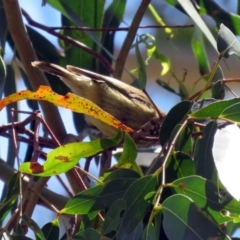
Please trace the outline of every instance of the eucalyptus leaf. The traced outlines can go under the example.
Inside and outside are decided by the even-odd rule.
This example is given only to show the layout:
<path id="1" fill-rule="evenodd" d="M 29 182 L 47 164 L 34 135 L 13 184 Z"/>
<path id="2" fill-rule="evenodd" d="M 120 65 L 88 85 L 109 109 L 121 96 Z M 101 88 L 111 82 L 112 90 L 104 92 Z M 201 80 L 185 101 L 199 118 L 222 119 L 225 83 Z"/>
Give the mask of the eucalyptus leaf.
<path id="1" fill-rule="evenodd" d="M 59 235 L 60 231 L 59 224 L 58 220 L 54 220 L 54 221 L 48 223 L 43 226 L 42 229 L 41 229 L 46 239 L 59 239 Z"/>
<path id="2" fill-rule="evenodd" d="M 211 44 L 214 49 L 217 50 L 216 45 L 216 41 L 211 32 L 201 17 L 196 10 L 194 6 L 192 1 L 181 0 L 177 0 L 180 4 L 182 7 L 190 17 L 196 25 L 200 28 L 202 32 L 206 37 Z"/>
<path id="3" fill-rule="evenodd" d="M 216 122 L 212 121 L 212 122 L 208 123 L 206 127 L 204 128 L 203 133 L 203 137 L 198 139 L 197 139 L 194 150 L 194 156 L 195 170 L 197 175 L 201 176 L 206 179 L 211 180 L 215 179 L 215 172 L 214 174 L 215 166 L 213 161 L 212 150 L 213 140 L 217 129 L 217 125 Z"/>
<path id="4" fill-rule="evenodd" d="M 219 25 L 222 23 L 228 27 L 235 35 L 240 35 L 240 20 L 239 11 L 238 14 L 237 14 L 228 10 L 222 3 L 220 6 L 220 2 L 218 2 L 214 0 L 201 0 L 199 5 L 201 5 L 200 13 L 203 14 L 207 14 L 213 18 L 216 22 L 218 26 Z M 239 8 L 239 1 L 237 4 Z"/>
<path id="5" fill-rule="evenodd" d="M 227 100 L 217 101 L 214 99 L 209 99 L 200 100 L 200 101 L 195 109 L 191 110 L 196 112 L 194 112 L 190 114 L 189 115 L 195 118 L 216 118 L 220 116 L 226 109 L 232 106 L 233 106 L 234 109 L 234 105 L 240 103 L 240 98 L 232 98 L 234 99 Z M 200 109 L 196 111 L 195 110 L 196 108 Z M 210 105 L 209 103 L 210 101 Z"/>
<path id="6" fill-rule="evenodd" d="M 210 72 L 210 67 L 207 55 L 204 41 L 203 36 L 203 34 L 200 29 L 196 26 L 194 34 L 191 41 L 192 49 L 197 60 L 200 74 L 203 76 L 204 76 Z"/>
<path id="7" fill-rule="evenodd" d="M 227 58 L 231 55 L 235 54 L 236 55 L 239 57 L 240 57 L 240 45 L 235 35 L 223 24 L 221 24 L 220 27 L 218 34 L 217 43 L 217 47 L 220 54 L 220 56 Z"/>
<path id="8" fill-rule="evenodd" d="M 184 101 L 180 103 L 179 103 L 172 108 L 167 115 L 164 120 L 161 127 L 160 132 L 160 142 L 162 146 L 169 140 L 173 130 L 177 124 L 181 123 L 189 111 L 191 107 L 191 102 L 189 101 Z"/>
<path id="9" fill-rule="evenodd" d="M 170 197 L 164 201 L 162 205 L 163 215 L 164 216 L 163 221 L 163 227 L 168 239 L 172 240 L 187 239 L 208 239 L 212 238 L 221 239 L 231 239 L 227 236 L 226 236 L 214 222 L 208 219 L 206 215 L 193 203 L 191 199 L 182 195 L 178 194 Z"/>
<path id="10" fill-rule="evenodd" d="M 212 87 L 212 96 L 214 99 L 218 99 L 220 100 L 224 99 L 225 95 L 225 86 L 222 80 L 220 80 L 216 82 Z"/>
<path id="11" fill-rule="evenodd" d="M 102 234 L 104 234 L 105 235 L 110 233 L 111 232 L 116 234 L 117 230 L 118 230 L 122 215 L 126 207 L 125 205 L 125 201 L 121 199 L 118 199 L 111 205 L 107 212 L 106 217 L 105 215 L 105 220 L 103 224 L 102 230 Z"/>
<path id="12" fill-rule="evenodd" d="M 123 198 L 126 203 L 126 210 L 123 216 L 121 224 L 117 236 L 116 240 L 124 239 L 130 234 L 133 232 L 143 219 L 146 216 L 147 212 L 151 205 L 151 203 L 150 203 L 144 199 L 146 195 L 150 192 L 155 191 L 158 182 L 158 178 L 153 175 L 149 175 L 144 177 L 140 179 L 135 181 L 128 189 L 125 193 L 124 198 Z"/>

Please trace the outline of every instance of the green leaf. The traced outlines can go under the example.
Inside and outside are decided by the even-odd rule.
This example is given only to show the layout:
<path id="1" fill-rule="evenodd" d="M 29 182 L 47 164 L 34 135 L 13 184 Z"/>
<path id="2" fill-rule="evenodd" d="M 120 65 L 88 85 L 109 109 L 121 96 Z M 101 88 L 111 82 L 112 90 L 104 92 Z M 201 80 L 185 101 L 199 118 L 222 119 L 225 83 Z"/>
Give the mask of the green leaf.
<path id="1" fill-rule="evenodd" d="M 192 146 L 191 132 L 189 128 L 188 127 L 184 127 L 180 133 L 175 144 L 175 151 L 180 151 L 189 154 L 191 154 L 193 145 Z M 172 141 L 177 133 L 181 127 L 181 124 L 177 124 L 179 125 L 176 125 L 172 133 L 171 140 L 169 141 Z"/>
<path id="2" fill-rule="evenodd" d="M 178 0 L 182 7 L 190 17 L 196 25 L 200 28 L 202 32 L 206 37 L 214 49 L 217 51 L 216 45 L 216 41 L 211 32 L 203 20 L 194 7 L 192 2 L 190 1 L 182 0 Z"/>
<path id="3" fill-rule="evenodd" d="M 123 152 L 119 160 L 119 164 L 130 163 L 135 163 L 135 162 L 137 155 L 137 148 L 135 143 L 131 137 L 130 137 L 128 133 L 125 133 L 124 138 Z"/>
<path id="4" fill-rule="evenodd" d="M 83 2 L 81 1 L 71 1 L 67 3 L 63 0 L 56 1 L 52 0 L 47 0 L 53 7 L 57 9 L 63 14 L 62 19 L 62 24 L 69 27 L 73 25 L 83 27 L 101 28 L 103 19 L 104 0 Z M 79 65 L 83 68 L 94 71 L 94 66 L 96 58 L 88 53 L 74 46 L 64 43 L 65 53 L 66 57 L 64 59 L 63 65 L 71 64 L 77 66 Z M 100 40 L 101 36 L 101 32 L 95 33 L 91 31 L 79 31 L 76 30 L 72 31 L 64 31 L 64 34 L 69 36 L 77 40 L 86 45 L 93 50 L 98 51 L 99 46 L 103 47 Z M 111 55 L 106 49 L 105 51 Z M 91 12 L 91 14 L 88 13 Z"/>
<path id="5" fill-rule="evenodd" d="M 131 233 L 125 238 L 123 239 L 130 240 L 139 240 L 141 237 L 143 233 L 143 224 L 141 221 L 137 226 L 132 233 Z M 118 239 L 118 238 L 115 240 L 120 240 L 122 239 Z"/>
<path id="6" fill-rule="evenodd" d="M 170 69 L 170 61 L 168 57 L 167 57 L 163 54 L 159 53 L 157 46 L 157 42 L 154 36 L 148 33 L 149 34 L 144 34 L 140 36 L 140 42 L 144 43 L 146 45 L 147 53 L 148 58 L 146 59 L 145 64 L 146 65 L 148 65 L 149 61 L 154 57 L 155 59 L 159 60 L 159 64 L 161 64 L 162 68 L 161 76 L 162 74 L 162 76 L 166 74 Z"/>
<path id="7" fill-rule="evenodd" d="M 224 110 L 238 103 L 240 103 L 240 98 L 234 98 L 234 99 L 219 101 L 212 103 L 191 114 L 188 115 L 195 118 L 215 118 L 220 117 Z"/>
<path id="8" fill-rule="evenodd" d="M 118 178 L 120 179 L 115 179 L 104 183 L 98 186 L 93 187 L 82 192 L 76 195 L 71 199 L 70 199 L 66 205 L 61 211 L 61 213 L 74 214 L 86 214 L 103 209 L 109 208 L 115 201 L 122 198 L 129 187 L 132 183 L 137 180 L 134 178 Z"/>
<path id="9" fill-rule="evenodd" d="M 203 133 L 203 137 L 198 139 L 195 146 L 194 151 L 194 160 L 196 172 L 196 174 L 210 180 L 212 180 L 216 177 L 215 174 L 216 171 L 214 162 L 212 154 L 212 150 L 213 142 L 216 130 L 217 130 L 217 126 L 216 122 L 212 121 L 204 128 Z"/>
<path id="10" fill-rule="evenodd" d="M 210 73 L 210 67 L 208 59 L 206 52 L 205 46 L 203 38 L 202 33 L 198 27 L 196 27 L 195 30 L 192 40 L 191 45 L 192 45 L 192 49 L 196 58 L 198 65 L 200 74 L 203 76 Z"/>
<path id="11" fill-rule="evenodd" d="M 203 108 L 204 108 L 212 103 L 219 102 L 216 99 L 212 98 L 203 98 L 205 99 L 201 99 L 196 102 L 192 105 L 191 112 L 194 113 Z"/>
<path id="12" fill-rule="evenodd" d="M 169 182 L 173 181 L 176 179 L 193 175 L 195 174 L 194 163 L 194 162 L 189 156 L 182 152 L 173 152 L 175 153 L 171 154 L 169 160 L 168 158 L 167 171 L 167 176 L 166 181 Z"/>
<path id="13" fill-rule="evenodd" d="M 220 116 L 226 119 L 228 119 L 236 122 L 240 122 L 240 103 L 236 103 L 229 107 L 224 110 Z"/>
<path id="14" fill-rule="evenodd" d="M 213 183 L 199 176 L 190 176 L 178 179 L 172 183 L 171 184 L 171 185 L 178 194 L 182 194 L 188 197 L 199 207 L 211 216 L 217 224 L 222 224 L 228 221 L 232 219 L 228 216 L 224 216 L 221 211 L 224 209 L 224 205 L 219 201 L 221 200 L 219 196 L 218 189 Z"/>
<path id="15" fill-rule="evenodd" d="M 19 186 L 19 173 L 18 175 L 17 173 L 12 176 L 8 185 L 7 192 L 5 196 L 0 205 L 0 221 L 6 220 L 5 219 L 6 217 L 13 208 L 18 199 L 19 191 L 20 191 Z"/>
<path id="16" fill-rule="evenodd" d="M 169 58 L 165 55 L 157 52 L 158 51 L 155 51 L 154 56 L 155 58 L 159 60 L 162 67 L 161 76 L 163 76 L 167 74 L 169 72 L 170 68 L 171 67 Z"/>
<path id="17" fill-rule="evenodd" d="M 143 175 L 143 174 L 140 167 L 138 166 L 136 162 L 137 154 L 137 148 L 135 143 L 128 133 L 127 132 L 124 136 L 124 140 L 125 139 L 123 147 L 123 151 L 119 159 L 118 163 L 116 167 L 123 168 L 121 167 L 129 168 L 136 171 L 137 172 L 141 175 Z"/>
<path id="18" fill-rule="evenodd" d="M 116 169 L 118 170 L 111 172 L 113 171 L 108 172 L 104 174 L 103 179 L 102 181 L 105 182 L 116 179 L 123 178 L 131 178 L 129 179 L 133 178 L 135 179 L 140 178 L 140 175 L 135 171 L 128 169 Z"/>
<path id="19" fill-rule="evenodd" d="M 229 239 L 218 227 L 214 222 L 208 219 L 196 205 L 192 202 L 190 198 L 179 194 L 170 197 L 164 201 L 162 205 L 163 215 L 163 227 L 168 239 L 172 240 L 185 239 L 209 239 L 213 238 L 220 239 Z"/>
<path id="20" fill-rule="evenodd" d="M 163 233 L 162 224 L 163 216 L 162 209 L 159 210 L 158 209 L 155 213 L 154 218 L 154 223 L 155 235 L 155 239 L 160 239 L 160 235 L 162 231 Z"/>
<path id="21" fill-rule="evenodd" d="M 150 192 L 155 191 L 158 183 L 158 178 L 153 175 L 149 175 L 137 180 L 132 184 L 131 185 L 126 192 L 123 199 L 125 201 L 126 205 L 126 210 L 123 216 L 122 220 L 117 237 L 117 240 L 123 239 L 133 232 L 133 231 L 143 219 L 146 216 L 147 212 L 151 205 L 151 203 L 150 203 L 144 199 L 146 195 Z"/>
<path id="22" fill-rule="evenodd" d="M 95 240 L 99 239 L 104 240 L 112 240 L 109 238 L 104 236 L 94 229 L 92 228 L 88 228 L 84 230 L 77 233 L 72 239 L 75 240 Z"/>
<path id="23" fill-rule="evenodd" d="M 161 127 L 160 132 L 160 144 L 163 146 L 169 139 L 171 135 L 173 130 L 177 124 L 181 123 L 181 122 L 185 117 L 189 111 L 191 107 L 191 102 L 189 101 L 184 101 L 180 103 L 179 103 L 172 108 L 167 115 L 164 120 Z"/>
<path id="24" fill-rule="evenodd" d="M 122 215 L 126 207 L 125 205 L 125 201 L 121 199 L 118 199 L 111 205 L 106 214 L 104 224 L 103 222 L 102 233 L 104 235 L 109 234 L 110 232 L 116 234 L 117 230 L 118 230 Z"/>
<path id="25" fill-rule="evenodd" d="M 213 98 L 221 100 L 224 99 L 225 95 L 225 88 L 223 80 L 225 78 L 222 70 L 219 64 L 218 66 L 214 76 L 213 75 L 212 84 L 213 85 L 211 90 L 212 92 L 212 96 Z"/>
<path id="26" fill-rule="evenodd" d="M 202 14 L 206 14 L 206 13 L 214 19 L 217 23 L 219 25 L 222 23 L 230 29 L 236 35 L 240 35 L 240 17 L 239 15 L 229 11 L 223 7 L 225 7 L 224 3 L 223 5 L 218 5 L 218 3 L 216 1 L 212 0 L 201 0 L 205 8 L 205 13 Z"/>
<path id="27" fill-rule="evenodd" d="M 221 203 L 227 211 L 229 211 L 231 217 L 234 216 L 232 217 L 240 216 L 240 201 L 237 200 L 232 197 L 232 196 L 228 194 L 227 193 L 225 197 L 224 195 L 223 201 Z"/>
<path id="28" fill-rule="evenodd" d="M 225 95 L 225 87 L 223 81 L 220 80 L 216 82 L 212 87 L 212 96 L 213 98 L 221 100 L 224 99 Z"/>
<path id="29" fill-rule="evenodd" d="M 22 219 L 26 224 L 29 228 L 31 228 L 35 235 L 37 240 L 44 240 L 46 239 L 42 231 L 38 225 L 35 221 L 32 221 L 34 220 L 28 217 L 28 216 L 24 214 L 22 217 Z"/>
<path id="30" fill-rule="evenodd" d="M 156 82 L 156 83 L 168 91 L 177 95 L 179 95 L 174 89 L 169 86 L 169 84 L 162 80 L 161 79 L 157 79 Z"/>
<path id="31" fill-rule="evenodd" d="M 117 29 L 123 21 L 123 17 L 125 12 L 126 4 L 126 0 L 113 0 L 107 9 L 106 9 L 103 20 L 102 28 L 108 29 L 113 28 Z M 102 32 L 102 41 L 103 49 L 101 49 L 100 54 L 111 64 L 114 59 L 114 41 L 117 31 L 106 31 Z M 109 73 L 106 69 L 106 68 L 100 65 L 99 68 L 99 73 L 104 75 L 108 75 Z M 105 51 L 107 50 L 108 52 Z"/>
<path id="32" fill-rule="evenodd" d="M 218 34 L 217 44 L 218 50 L 221 56 L 227 58 L 231 55 L 235 54 L 236 55 L 239 57 L 240 57 L 240 45 L 235 35 L 223 24 L 221 24 L 220 27 Z"/>
<path id="33" fill-rule="evenodd" d="M 123 133 L 119 132 L 116 137 L 112 138 L 101 139 L 90 142 L 71 143 L 59 147 L 55 149 L 48 153 L 46 162 L 42 165 L 37 163 L 27 162 L 20 165 L 19 170 L 26 173 L 34 175 L 41 176 L 45 177 L 59 174 L 67 171 L 74 167 L 81 158 L 85 158 L 96 154 L 104 150 L 119 144 L 122 138 L 122 134 Z"/>
<path id="34" fill-rule="evenodd" d="M 222 69 L 220 65 L 219 66 L 218 64 L 217 69 L 212 79 L 212 83 L 216 83 L 217 81 L 225 79 L 225 77 L 223 73 Z M 214 63 L 215 64 L 216 64 L 215 60 Z"/>
<path id="35" fill-rule="evenodd" d="M 55 219 L 55 220 L 44 225 L 41 230 L 42 230 L 43 233 L 46 239 L 59 239 L 59 223 L 57 219 Z"/>
<path id="36" fill-rule="evenodd" d="M 148 223 L 144 230 L 143 234 L 141 238 L 141 240 L 154 240 L 156 239 L 155 235 L 155 231 L 154 226 L 152 223 Z"/>

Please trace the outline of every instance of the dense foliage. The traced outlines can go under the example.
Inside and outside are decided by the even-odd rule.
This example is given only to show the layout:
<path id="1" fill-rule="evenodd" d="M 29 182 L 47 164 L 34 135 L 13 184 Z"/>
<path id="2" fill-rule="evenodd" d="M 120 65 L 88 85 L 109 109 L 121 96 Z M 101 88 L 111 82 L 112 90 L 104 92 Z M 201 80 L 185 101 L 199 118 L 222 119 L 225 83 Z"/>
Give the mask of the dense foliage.
<path id="1" fill-rule="evenodd" d="M 6 123 L 1 118 L 0 135 L 8 139 L 8 149 L 0 145 L 1 154 L 7 152 L 7 158 L 0 160 L 0 178 L 4 183 L 0 207 L 1 235 L 5 239 L 30 239 L 26 235 L 30 228 L 35 235 L 34 239 L 83 239 L 90 240 L 103 239 L 108 240 L 168 239 L 172 240 L 187 239 L 230 239 L 239 226 L 240 206 L 239 179 L 239 145 L 240 100 L 225 83 L 240 82 L 238 78 L 225 79 L 219 63 L 234 55 L 240 58 L 240 45 L 236 37 L 240 32 L 240 6 L 235 14 L 227 11 L 212 0 L 187 1 L 183 0 L 173 1 L 167 0 L 163 3 L 190 17 L 193 24 L 181 26 L 167 26 L 158 11 L 159 2 L 149 0 L 137 1 L 130 26 L 121 28 L 127 7 L 125 0 L 113 0 L 105 7 L 105 0 L 73 1 L 51 0 L 44 1 L 60 13 L 62 26 L 54 27 L 50 24 L 46 26 L 35 20 L 33 15 L 20 8 L 17 0 L 0 0 L 0 97 L 0 109 L 6 110 L 7 116 Z M 135 50 L 136 68 L 128 73 L 134 85 L 145 91 L 148 73 L 146 67 L 152 59 L 158 60 L 162 75 L 169 74 L 177 81 L 178 89 L 158 78 L 157 83 L 164 89 L 181 97 L 182 101 L 172 107 L 162 122 L 159 134 L 159 144 L 163 148 L 146 169 L 136 163 L 138 151 L 133 139 L 132 130 L 121 125 L 117 135 L 112 138 L 96 138 L 96 134 L 86 142 L 75 142 L 75 138 L 69 140 L 62 118 L 55 105 L 67 108 L 79 113 L 89 114 L 113 125 L 111 116 L 85 100 L 68 93 L 69 89 L 54 76 L 45 75 L 30 64 L 34 61 L 42 60 L 63 66 L 70 65 L 78 66 L 105 75 L 111 75 L 118 79 L 122 78 L 126 59 L 131 49 Z M 138 35 L 138 29 L 143 28 L 140 23 L 146 15 L 158 23 L 149 27 L 164 31 L 170 42 L 175 38 L 175 32 L 181 33 L 186 28 L 194 29 L 191 48 L 194 53 L 204 87 L 192 93 L 175 74 L 168 56 L 162 54 L 155 36 L 148 34 Z M 56 215 L 51 220 L 42 213 L 43 227 L 33 213 L 38 204 L 52 211 Z M 116 32 L 125 29 L 127 33 L 119 52 L 114 57 L 114 40 Z M 59 194 L 57 188 L 51 189 L 45 187 L 50 178 L 55 178 L 67 191 L 68 197 Z M 73 113 L 76 131 L 86 134 L 83 115 Z M 211 69 L 205 46 L 205 39 L 218 56 Z M 21 110 L 17 102 L 25 99 L 30 110 L 23 121 L 16 110 Z M 47 38 L 45 34 L 39 33 L 39 29 L 57 37 L 63 54 Z M 201 16 L 208 15 L 216 22 L 216 26 L 211 32 Z M 91 162 L 95 162 L 99 172 L 97 177 L 91 176 L 89 168 Z M 17 87 L 19 75 L 23 80 L 27 90 L 19 92 Z M 13 53 L 11 61 L 6 60 L 7 44 Z M 232 99 L 224 100 L 226 88 L 232 92 Z M 120 152 L 114 151 L 117 146 L 124 146 Z M 111 158 L 115 158 L 115 164 L 111 164 Z M 27 147 L 19 152 L 23 145 Z M 215 155 L 220 151 L 222 156 Z M 18 165 L 18 171 L 13 170 Z M 143 46 L 146 54 L 142 53 Z"/>

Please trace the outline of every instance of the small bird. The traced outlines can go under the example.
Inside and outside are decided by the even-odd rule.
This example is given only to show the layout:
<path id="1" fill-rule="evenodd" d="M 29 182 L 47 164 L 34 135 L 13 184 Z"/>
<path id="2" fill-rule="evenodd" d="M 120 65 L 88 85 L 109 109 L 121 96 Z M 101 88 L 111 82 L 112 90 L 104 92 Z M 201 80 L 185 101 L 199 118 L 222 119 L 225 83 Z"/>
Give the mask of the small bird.
<path id="1" fill-rule="evenodd" d="M 162 119 L 166 114 L 155 107 L 143 91 L 114 78 L 105 76 L 80 68 L 68 65 L 66 67 L 67 69 L 51 63 L 40 61 L 34 61 L 31 65 L 45 72 L 58 76 L 71 90 L 75 94 L 91 101 L 126 125 L 136 131 L 140 130 L 142 126 L 150 121 L 154 118 L 160 117 Z M 117 129 L 105 123 L 98 119 L 86 115 L 85 118 L 87 123 L 94 126 L 102 132 L 106 137 L 112 137 L 116 135 Z M 146 131 L 146 136 L 151 137 L 158 137 L 160 125 L 157 123 L 152 126 Z M 156 145 L 156 142 L 138 141 L 137 145 L 143 147 L 147 147 L 152 145 Z"/>

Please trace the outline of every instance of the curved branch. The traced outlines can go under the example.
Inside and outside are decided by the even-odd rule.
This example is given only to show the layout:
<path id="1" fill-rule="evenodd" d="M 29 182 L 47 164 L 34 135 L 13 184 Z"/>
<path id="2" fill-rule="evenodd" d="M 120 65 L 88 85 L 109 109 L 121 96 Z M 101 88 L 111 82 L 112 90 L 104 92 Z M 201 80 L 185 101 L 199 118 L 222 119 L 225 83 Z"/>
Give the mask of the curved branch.
<path id="1" fill-rule="evenodd" d="M 40 85 L 45 85 L 50 86 L 44 74 L 39 70 L 31 66 L 31 62 L 37 60 L 37 57 L 33 48 L 32 44 L 26 31 L 26 29 L 22 19 L 21 11 L 17 0 L 3 0 L 3 4 L 7 20 L 8 28 L 20 57 L 22 63 L 26 73 L 32 86 L 33 90 L 37 90 Z M 46 120 L 52 130 L 57 138 L 62 141 L 66 135 L 65 128 L 57 108 L 51 104 L 43 101 L 40 104 Z"/>
<path id="2" fill-rule="evenodd" d="M 121 48 L 121 50 L 117 58 L 116 63 L 115 70 L 113 76 L 114 77 L 117 79 L 121 79 L 122 74 L 126 60 L 135 37 L 141 21 L 146 10 L 151 0 L 142 0 L 142 1 L 133 19 L 127 35 Z"/>

